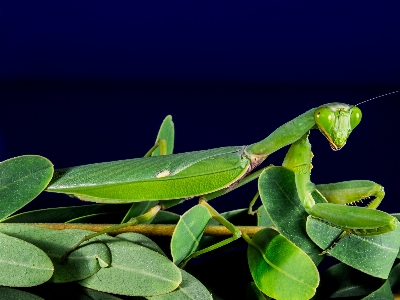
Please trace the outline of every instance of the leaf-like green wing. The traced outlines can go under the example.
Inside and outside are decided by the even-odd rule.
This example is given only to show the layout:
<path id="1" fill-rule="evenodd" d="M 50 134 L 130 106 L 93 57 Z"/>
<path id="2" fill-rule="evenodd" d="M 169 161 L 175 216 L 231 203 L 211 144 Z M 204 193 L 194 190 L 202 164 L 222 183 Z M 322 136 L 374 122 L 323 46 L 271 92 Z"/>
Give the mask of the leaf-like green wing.
<path id="1" fill-rule="evenodd" d="M 214 149 L 163 156 L 158 156 L 111 162 L 88 165 L 58 170 L 46 191 L 72 194 L 82 199 L 98 202 L 131 202 L 147 200 L 164 200 L 191 197 L 208 193 L 226 187 L 242 175 L 249 168 L 249 159 L 242 156 L 243 147 L 226 147 Z"/>
<path id="2" fill-rule="evenodd" d="M 43 157 L 34 155 L 26 155 L 9 159 L 0 163 L 0 220 L 8 216 L 28 203 L 32 200 L 46 187 L 53 175 L 53 166 L 49 160 Z"/>

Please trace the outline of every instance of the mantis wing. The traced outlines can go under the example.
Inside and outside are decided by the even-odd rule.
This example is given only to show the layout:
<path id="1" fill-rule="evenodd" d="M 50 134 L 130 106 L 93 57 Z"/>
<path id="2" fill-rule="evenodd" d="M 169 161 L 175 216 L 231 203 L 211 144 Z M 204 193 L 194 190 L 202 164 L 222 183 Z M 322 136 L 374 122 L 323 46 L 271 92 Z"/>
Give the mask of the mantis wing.
<path id="1" fill-rule="evenodd" d="M 225 147 L 215 149 L 163 156 L 158 156 L 125 160 L 87 165 L 57 170 L 46 191 L 71 194 L 81 199 L 102 203 L 134 202 L 148 200 L 166 200 L 191 197 L 209 193 L 227 187 L 243 175 L 249 167 L 249 159 L 243 155 L 244 147 Z"/>

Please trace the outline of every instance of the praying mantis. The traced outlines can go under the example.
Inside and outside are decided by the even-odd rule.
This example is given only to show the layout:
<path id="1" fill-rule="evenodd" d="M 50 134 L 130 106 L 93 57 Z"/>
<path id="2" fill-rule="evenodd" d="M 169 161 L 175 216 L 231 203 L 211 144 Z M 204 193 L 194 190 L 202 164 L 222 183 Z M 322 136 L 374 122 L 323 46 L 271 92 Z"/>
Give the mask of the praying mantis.
<path id="1" fill-rule="evenodd" d="M 396 228 L 398 222 L 396 218 L 376 209 L 384 196 L 383 188 L 378 184 L 368 181 L 355 181 L 324 185 L 320 192 L 325 196 L 329 203 L 320 203 L 316 204 L 311 194 L 316 189 L 310 180 L 312 152 L 308 137 L 311 129 L 318 129 L 327 139 L 332 149 L 336 151 L 343 147 L 352 131 L 361 122 L 362 114 L 358 107 L 340 103 L 330 103 L 309 110 L 279 127 L 263 140 L 248 146 L 237 146 L 167 155 L 168 141 L 162 140 L 158 141 L 151 151 L 159 147 L 160 155 L 147 157 L 79 166 L 57 170 L 46 191 L 72 195 L 82 200 L 100 203 L 129 203 L 156 200 L 161 202 L 146 213 L 124 224 L 115 226 L 105 231 L 88 236 L 73 248 L 70 252 L 77 248 L 82 242 L 97 235 L 128 225 L 142 223 L 155 215 L 161 208 L 161 204 L 168 206 L 168 202 L 200 196 L 200 204 L 207 208 L 212 216 L 232 231 L 233 236 L 225 241 L 227 243 L 240 237 L 241 233 L 230 223 L 222 218 L 206 201 L 232 190 L 259 176 L 261 172 L 251 172 L 271 154 L 286 146 L 291 145 L 282 165 L 294 172 L 297 191 L 302 204 L 308 214 L 348 233 L 366 236 L 377 235 L 392 231 Z M 345 205 L 369 196 L 376 197 L 367 207 L 349 206 Z M 208 248 L 190 257 L 204 253 L 214 248 Z"/>

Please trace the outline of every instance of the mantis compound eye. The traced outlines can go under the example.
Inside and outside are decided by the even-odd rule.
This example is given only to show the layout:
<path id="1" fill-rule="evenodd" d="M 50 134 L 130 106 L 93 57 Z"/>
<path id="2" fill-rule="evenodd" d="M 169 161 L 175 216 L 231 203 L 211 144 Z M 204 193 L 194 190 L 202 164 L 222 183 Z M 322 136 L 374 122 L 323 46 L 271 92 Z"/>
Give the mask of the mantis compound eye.
<path id="1" fill-rule="evenodd" d="M 315 111 L 314 116 L 315 121 L 319 128 L 324 134 L 328 134 L 331 130 L 333 125 L 334 119 L 334 113 L 328 108 L 324 107 L 320 107 Z"/>
<path id="2" fill-rule="evenodd" d="M 361 110 L 357 107 L 355 105 L 352 109 L 352 110 L 350 118 L 350 122 L 351 130 L 352 130 L 360 123 L 362 116 Z"/>

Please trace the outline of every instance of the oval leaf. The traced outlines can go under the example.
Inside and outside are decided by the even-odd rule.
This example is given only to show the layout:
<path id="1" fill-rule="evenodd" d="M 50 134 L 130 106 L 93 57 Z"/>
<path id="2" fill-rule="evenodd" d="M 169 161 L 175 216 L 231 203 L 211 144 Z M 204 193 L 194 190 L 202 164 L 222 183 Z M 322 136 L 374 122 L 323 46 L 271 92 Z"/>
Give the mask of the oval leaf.
<path id="1" fill-rule="evenodd" d="M 364 236 L 352 235 L 341 238 L 333 248 L 328 251 L 329 254 L 338 259 L 344 263 L 370 275 L 384 279 L 388 278 L 389 273 L 399 250 L 400 244 L 400 229 L 398 225 L 397 229 L 391 232 L 374 236 Z M 313 241 L 322 249 L 328 249 L 341 234 L 342 230 L 332 227 L 325 223 L 309 216 L 307 223 L 307 232 Z"/>
<path id="2" fill-rule="evenodd" d="M 14 237 L 1 233 L 0 234 L 0 243 L 1 247 L 0 256 L 0 268 L 3 272 L 0 272 L 0 285 L 15 287 L 28 287 L 41 284 L 49 280 L 53 273 L 53 265 L 49 257 L 39 248 L 29 243 Z"/>
<path id="3" fill-rule="evenodd" d="M 257 214 L 257 226 L 261 226 L 270 227 L 275 226 L 268 214 L 264 206 L 263 205 L 259 207 L 256 214 Z"/>
<path id="4" fill-rule="evenodd" d="M 180 219 L 180 215 L 167 211 L 160 210 L 152 220 L 151 224 L 176 224 L 178 223 Z"/>
<path id="5" fill-rule="evenodd" d="M 100 270 L 94 275 L 78 283 L 86 287 L 100 291 L 123 295 L 140 296 L 150 296 L 168 293 L 176 289 L 179 285 L 182 279 L 180 271 L 174 264 L 163 255 L 147 248 L 130 242 L 115 238 L 107 237 L 102 237 L 102 240 L 106 242 L 111 252 L 112 258 L 111 266 Z"/>
<path id="6" fill-rule="evenodd" d="M 130 219 L 141 215 L 147 212 L 159 202 L 157 201 L 142 201 L 144 202 L 140 202 L 132 203 L 130 208 L 122 220 L 121 224 L 122 223 L 128 222 Z M 146 224 L 151 223 L 151 219 L 143 223 Z"/>
<path id="7" fill-rule="evenodd" d="M 315 265 L 310 258 L 301 249 L 274 230 L 267 228 L 256 233 L 252 240 L 257 245 L 257 249 L 249 244 L 248 251 L 248 261 L 250 270 L 255 283 L 262 292 L 271 297 L 277 299 L 309 299 L 315 294 L 319 281 L 319 277 L 317 269 Z"/>
<path id="8" fill-rule="evenodd" d="M 44 300 L 44 299 L 36 295 L 23 291 L 7 287 L 0 287 L 0 294 L 2 298 L 2 299 L 13 300 Z"/>
<path id="9" fill-rule="evenodd" d="M 262 203 L 270 218 L 277 228 L 279 232 L 299 247 L 312 258 L 313 261 L 317 264 L 321 261 L 323 257 L 319 255 L 321 251 L 310 239 L 306 233 L 306 220 L 308 215 L 301 203 L 299 199 L 295 183 L 294 173 L 283 167 L 272 167 L 263 171 L 259 178 L 259 190 Z M 316 200 L 323 201 L 318 198 L 318 193 L 313 193 L 313 196 Z"/>
<path id="10" fill-rule="evenodd" d="M 166 149 L 167 153 L 166 154 L 168 155 L 173 153 L 174 143 L 174 137 L 175 133 L 174 128 L 174 124 L 172 120 L 172 116 L 168 115 L 163 121 L 160 127 L 156 140 L 156 142 L 160 140 L 161 139 L 165 139 L 166 141 Z M 160 154 L 160 146 L 153 151 L 152 156 L 159 156 Z"/>
<path id="11" fill-rule="evenodd" d="M 255 226 L 257 221 L 255 216 L 248 213 L 248 208 L 243 208 L 245 209 L 238 209 L 221 213 L 220 215 L 228 221 L 235 225 L 246 226 Z M 210 220 L 207 225 L 208 226 L 213 226 L 213 225 L 217 226 L 221 225 L 222 226 L 218 221 L 214 219 L 210 219 Z"/>
<path id="12" fill-rule="evenodd" d="M 0 163 L 0 220 L 8 216 L 24 206 L 41 193 L 51 180 L 54 171 L 52 163 L 47 159 L 43 157 L 34 155 L 26 155 L 9 159 Z"/>
<path id="13" fill-rule="evenodd" d="M 166 256 L 165 254 L 158 245 L 149 238 L 141 234 L 137 233 L 136 233 L 126 232 L 128 233 L 123 233 L 116 236 L 116 238 L 128 241 L 142 246 L 147 248 Z"/>
<path id="14" fill-rule="evenodd" d="M 400 263 L 398 263 L 391 271 L 389 276 L 388 279 L 390 283 L 392 291 L 396 293 L 400 293 Z"/>
<path id="15" fill-rule="evenodd" d="M 121 298 L 108 294 L 98 291 L 82 287 L 80 287 L 85 295 L 87 295 L 90 300 L 122 300 Z"/>
<path id="16" fill-rule="evenodd" d="M 182 281 L 177 289 L 170 293 L 151 297 L 147 297 L 147 299 L 152 300 L 211 300 L 213 299 L 210 293 L 203 284 L 194 277 L 185 271 L 181 269 L 182 277 Z"/>
<path id="17" fill-rule="evenodd" d="M 273 299 L 269 297 L 264 295 L 258 288 L 253 281 L 248 286 L 246 292 L 246 299 L 249 300 L 262 300 Z"/>
<path id="18" fill-rule="evenodd" d="M 87 215 L 73 219 L 70 220 L 64 223 L 77 223 L 102 224 L 116 224 L 120 223 L 120 220 L 124 217 L 126 213 L 124 212 L 112 212 L 108 213 L 100 213 L 89 215 Z"/>
<path id="19" fill-rule="evenodd" d="M 130 208 L 131 204 L 95 204 L 93 205 L 85 205 L 65 207 L 51 208 L 30 211 L 14 215 L 2 221 L 4 223 L 62 223 L 67 222 L 73 219 L 79 218 L 84 216 L 103 213 L 113 213 L 118 212 L 125 213 Z"/>
<path id="20" fill-rule="evenodd" d="M 343 263 L 338 263 L 325 271 L 321 277 L 321 283 L 317 290 L 318 295 L 317 299 L 339 298 L 352 297 L 361 297 L 369 294 L 379 288 L 382 283 L 381 279 L 368 275 Z"/>
<path id="21" fill-rule="evenodd" d="M 100 264 L 107 265 L 111 264 L 111 256 L 107 246 L 101 242 L 97 242 L 93 239 L 83 244 L 69 256 L 66 263 L 61 263 L 61 257 L 73 246 L 86 235 L 94 233 L 90 231 L 74 229 L 64 230 L 54 230 L 18 224 L 0 224 L 0 232 L 26 241 L 38 247 L 48 254 L 54 265 L 54 273 L 50 281 L 59 283 L 64 282 L 68 282 L 80 280 L 88 277 L 94 274 L 101 268 Z"/>
<path id="22" fill-rule="evenodd" d="M 362 299 L 365 300 L 369 300 L 388 299 L 393 299 L 393 294 L 391 290 L 390 285 L 388 280 L 386 280 L 382 286 L 378 289 L 372 293 Z"/>
<path id="23" fill-rule="evenodd" d="M 204 206 L 200 205 L 196 205 L 182 215 L 174 231 L 171 242 L 171 251 L 174 263 L 178 265 L 180 263 L 187 257 L 191 254 L 196 251 L 206 226 L 211 217 L 210 213 Z"/>

